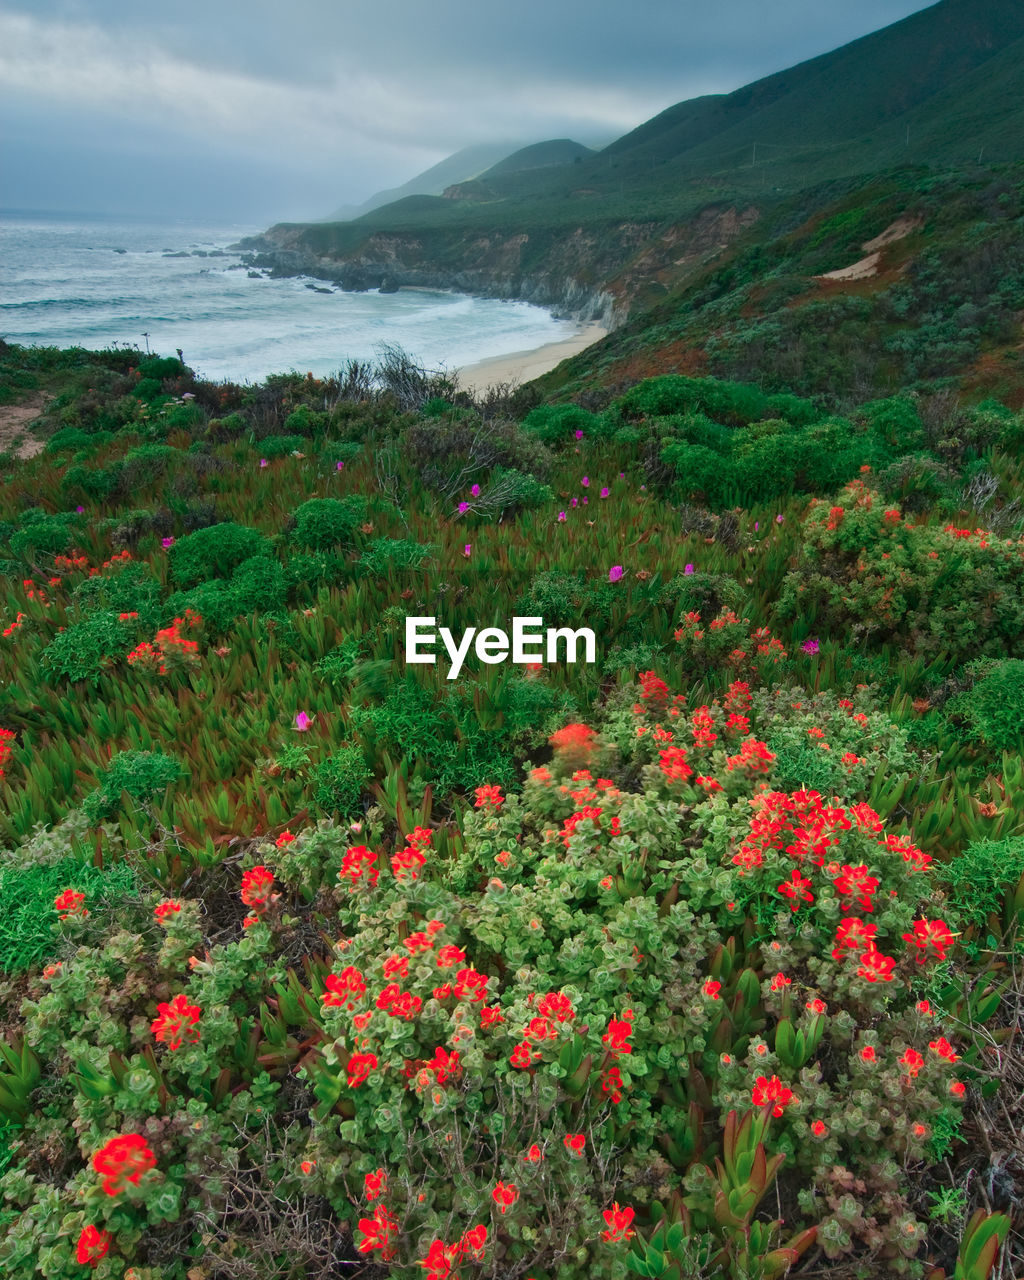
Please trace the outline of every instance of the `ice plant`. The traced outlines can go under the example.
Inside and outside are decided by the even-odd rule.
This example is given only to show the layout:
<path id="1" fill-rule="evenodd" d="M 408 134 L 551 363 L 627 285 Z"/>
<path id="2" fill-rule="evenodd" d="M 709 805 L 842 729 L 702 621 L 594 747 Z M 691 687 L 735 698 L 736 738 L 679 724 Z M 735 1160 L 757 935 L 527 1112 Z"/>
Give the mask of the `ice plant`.
<path id="1" fill-rule="evenodd" d="M 181 993 L 168 1002 L 158 1003 L 158 1017 L 151 1023 L 151 1028 L 157 1041 L 165 1043 L 172 1050 L 180 1048 L 185 1039 L 190 1043 L 198 1042 L 200 1032 L 197 1025 L 202 1012 L 199 1006 L 190 1004 L 186 995 Z"/>
<path id="2" fill-rule="evenodd" d="M 146 1172 L 156 1167 L 156 1157 L 142 1136 L 136 1133 L 129 1133 L 112 1138 L 92 1156 L 92 1167 L 101 1177 L 103 1189 L 109 1196 L 117 1196 L 128 1184 L 137 1185 Z"/>
<path id="3" fill-rule="evenodd" d="M 312 722 L 312 718 L 304 711 L 299 711 L 295 717 L 295 729 L 300 732 L 305 732 L 310 729 Z"/>
<path id="4" fill-rule="evenodd" d="M 609 570 L 608 577 L 610 582 L 613 583 L 618 582 L 624 576 L 624 568 L 619 565 L 613 567 Z"/>

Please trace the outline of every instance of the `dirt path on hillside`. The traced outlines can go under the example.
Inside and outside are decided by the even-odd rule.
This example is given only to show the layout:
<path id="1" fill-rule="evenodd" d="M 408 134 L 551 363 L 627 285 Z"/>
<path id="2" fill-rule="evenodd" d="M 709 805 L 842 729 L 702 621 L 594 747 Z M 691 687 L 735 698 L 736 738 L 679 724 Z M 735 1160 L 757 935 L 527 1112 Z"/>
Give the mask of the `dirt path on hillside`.
<path id="1" fill-rule="evenodd" d="M 21 458 L 29 458 L 41 452 L 45 443 L 31 436 L 31 425 L 40 417 L 50 397 L 41 392 L 36 392 L 20 404 L 0 405 L 0 453 L 9 451 L 13 448 L 14 455 Z"/>

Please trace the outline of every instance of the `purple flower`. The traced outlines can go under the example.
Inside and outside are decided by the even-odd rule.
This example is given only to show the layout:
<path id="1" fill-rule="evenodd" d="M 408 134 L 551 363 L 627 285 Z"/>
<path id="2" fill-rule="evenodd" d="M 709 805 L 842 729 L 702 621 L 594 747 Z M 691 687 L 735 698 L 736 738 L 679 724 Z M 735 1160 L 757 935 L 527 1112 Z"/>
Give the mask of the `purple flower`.
<path id="1" fill-rule="evenodd" d="M 336 471 L 342 471 L 345 465 L 343 461 L 338 461 L 336 464 Z"/>
<path id="2" fill-rule="evenodd" d="M 581 483 L 582 487 L 588 487 L 590 482 L 588 476 L 582 476 Z"/>
<path id="3" fill-rule="evenodd" d="M 640 488 L 641 491 L 646 491 L 647 486 L 645 485 L 641 485 Z"/>
<path id="4" fill-rule="evenodd" d="M 481 490 L 479 484 L 475 484 L 470 488 L 471 496 L 476 497 L 480 495 Z"/>
<path id="5" fill-rule="evenodd" d="M 169 549 L 174 543 L 175 539 L 172 537 L 164 537 L 161 541 L 162 549 Z"/>
<path id="6" fill-rule="evenodd" d="M 684 575 L 690 575 L 694 574 L 695 570 L 693 564 L 686 564 L 684 568 Z"/>
<path id="7" fill-rule="evenodd" d="M 801 647 L 804 652 L 811 655 L 817 654 L 819 651 L 819 641 L 815 638 L 804 641 Z"/>
<path id="8" fill-rule="evenodd" d="M 85 509 L 84 506 L 80 505 L 76 507 L 76 512 L 79 513 L 83 513 Z"/>
<path id="9" fill-rule="evenodd" d="M 565 522 L 567 518 L 566 511 L 561 511 L 558 516 L 558 522 Z"/>
<path id="10" fill-rule="evenodd" d="M 465 514 L 469 509 L 469 503 L 464 501 L 459 503 L 458 509 L 458 513 L 461 515 Z"/>
<path id="11" fill-rule="evenodd" d="M 584 496 L 582 500 L 584 506 L 588 505 L 588 497 Z"/>
<path id="12" fill-rule="evenodd" d="M 759 522 L 755 521 L 754 528 L 754 532 L 759 531 Z"/>
<path id="13" fill-rule="evenodd" d="M 268 465 L 268 461 L 266 458 L 262 458 L 259 464 L 261 468 L 266 468 Z"/>
<path id="14" fill-rule="evenodd" d="M 613 583 L 617 582 L 623 577 L 624 571 L 623 566 L 614 566 L 609 571 L 608 577 L 610 582 Z"/>
<path id="15" fill-rule="evenodd" d="M 295 719 L 295 727 L 297 731 L 304 732 L 309 730 L 313 719 L 303 711 L 296 714 Z"/>
<path id="16" fill-rule="evenodd" d="M 578 498 L 572 497 L 571 504 L 574 508 L 578 506 Z"/>
<path id="17" fill-rule="evenodd" d="M 582 439 L 584 434 L 581 429 L 577 429 L 575 433 L 575 438 L 578 440 Z"/>
<path id="18" fill-rule="evenodd" d="M 609 487 L 605 486 L 600 491 L 600 498 L 606 498 L 610 495 L 610 491 Z"/>
<path id="19" fill-rule="evenodd" d="M 776 516 L 776 524 L 782 524 L 784 520 L 784 517 L 781 513 Z"/>
<path id="20" fill-rule="evenodd" d="M 618 478 L 621 480 L 625 478 L 625 473 L 621 470 Z"/>
<path id="21" fill-rule="evenodd" d="M 471 553 L 471 548 L 472 544 L 467 543 L 464 547 L 464 556 L 469 557 Z"/>

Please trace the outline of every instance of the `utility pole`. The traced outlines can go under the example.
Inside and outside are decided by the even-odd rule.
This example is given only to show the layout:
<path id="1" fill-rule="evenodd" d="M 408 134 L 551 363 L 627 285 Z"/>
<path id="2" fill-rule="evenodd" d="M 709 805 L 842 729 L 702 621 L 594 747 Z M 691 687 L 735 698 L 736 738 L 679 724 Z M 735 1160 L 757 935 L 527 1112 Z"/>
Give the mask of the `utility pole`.
<path id="1" fill-rule="evenodd" d="M 147 355 L 150 354 L 149 340 L 150 334 L 146 332 L 140 335 L 143 336 L 146 341 L 146 347 Z"/>

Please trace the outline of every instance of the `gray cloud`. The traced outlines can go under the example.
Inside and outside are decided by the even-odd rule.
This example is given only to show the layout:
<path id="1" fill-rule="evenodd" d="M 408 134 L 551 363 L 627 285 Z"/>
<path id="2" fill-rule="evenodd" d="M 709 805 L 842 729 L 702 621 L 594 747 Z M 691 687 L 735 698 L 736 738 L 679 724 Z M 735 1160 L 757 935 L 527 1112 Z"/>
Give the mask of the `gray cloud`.
<path id="1" fill-rule="evenodd" d="M 611 139 L 672 103 L 701 93 L 721 92 L 820 53 L 926 6 L 912 0 L 863 0 L 856 6 L 821 5 L 820 0 L 722 0 L 717 6 L 691 0 L 636 0 L 631 4 L 576 0 L 523 0 L 514 7 L 483 0 L 290 0 L 183 0 L 160 10 L 116 0 L 8 0 L 0 5 L 0 82 L 6 175 L 0 197 L 4 206 L 55 207 L 54 163 L 75 171 L 62 207 L 157 211 L 171 199 L 177 212 L 254 219 L 314 216 L 343 201 L 359 201 L 377 188 L 398 183 L 462 146 L 499 137 Z"/>

